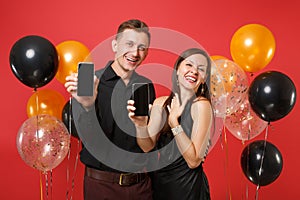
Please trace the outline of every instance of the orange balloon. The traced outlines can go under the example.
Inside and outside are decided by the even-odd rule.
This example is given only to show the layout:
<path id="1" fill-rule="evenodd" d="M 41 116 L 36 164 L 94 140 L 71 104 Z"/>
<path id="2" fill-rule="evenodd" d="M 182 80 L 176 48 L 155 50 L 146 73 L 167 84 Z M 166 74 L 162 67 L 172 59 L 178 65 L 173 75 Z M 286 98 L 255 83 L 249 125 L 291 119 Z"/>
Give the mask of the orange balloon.
<path id="1" fill-rule="evenodd" d="M 210 56 L 213 61 L 219 60 L 220 59 L 224 59 L 229 60 L 229 59 L 223 56 L 219 55 L 212 55 L 214 56 Z"/>
<path id="2" fill-rule="evenodd" d="M 55 77 L 57 80 L 63 84 L 65 83 L 65 78 L 71 74 L 71 73 L 75 73 L 77 72 L 77 68 L 78 62 L 89 61 L 90 61 L 89 57 L 90 51 L 85 45 L 77 41 L 71 40 L 67 41 L 65 41 L 57 45 L 56 48 L 58 53 L 59 59 L 59 63 L 58 70 Z"/>
<path id="3" fill-rule="evenodd" d="M 233 61 L 239 65 L 244 71 L 251 72 L 256 72 L 264 68 L 272 59 L 274 55 L 276 45 L 275 43 L 275 39 L 272 33 L 269 29 L 262 25 L 256 24 L 250 24 L 243 26 L 236 31 L 233 36 L 231 40 L 230 48 L 231 54 Z"/>
<path id="4" fill-rule="evenodd" d="M 66 102 L 64 96 L 58 92 L 54 90 L 48 89 L 42 89 L 44 90 L 39 90 L 35 92 L 34 93 L 29 99 L 27 103 L 27 113 L 28 117 L 30 117 L 42 114 L 47 114 L 56 117 L 56 118 L 61 120 L 62 118 L 62 111 L 64 106 Z"/>

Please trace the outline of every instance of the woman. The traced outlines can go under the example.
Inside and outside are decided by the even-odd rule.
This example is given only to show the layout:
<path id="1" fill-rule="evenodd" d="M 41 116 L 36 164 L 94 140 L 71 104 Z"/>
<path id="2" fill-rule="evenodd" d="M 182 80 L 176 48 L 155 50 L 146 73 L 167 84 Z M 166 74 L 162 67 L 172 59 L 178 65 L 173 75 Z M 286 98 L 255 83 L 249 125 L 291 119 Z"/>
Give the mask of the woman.
<path id="1" fill-rule="evenodd" d="M 185 51 L 179 56 L 175 64 L 172 79 L 172 93 L 168 96 L 163 96 L 156 99 L 153 104 L 148 125 L 148 117 L 134 116 L 134 100 L 129 100 L 127 107 L 130 119 L 134 122 L 137 132 L 137 142 L 144 152 L 150 152 L 154 147 L 159 151 L 158 170 L 154 172 L 153 180 L 154 196 L 154 200 L 167 199 L 178 199 L 182 200 L 193 199 L 210 199 L 208 183 L 205 175 L 202 166 L 210 145 L 210 132 L 213 121 L 213 112 L 209 93 L 211 66 L 210 56 L 202 49 L 193 48 Z"/>

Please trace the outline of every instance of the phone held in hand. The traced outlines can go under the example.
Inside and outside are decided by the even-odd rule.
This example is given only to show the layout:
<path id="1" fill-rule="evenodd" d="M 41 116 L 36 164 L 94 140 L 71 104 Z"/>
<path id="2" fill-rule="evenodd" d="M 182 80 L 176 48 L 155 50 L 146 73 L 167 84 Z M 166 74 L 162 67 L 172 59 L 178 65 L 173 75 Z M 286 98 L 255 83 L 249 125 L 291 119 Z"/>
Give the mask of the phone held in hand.
<path id="1" fill-rule="evenodd" d="M 90 62 L 79 62 L 78 65 L 78 76 L 77 95 L 79 96 L 93 96 L 94 94 L 94 63 Z"/>
<path id="2" fill-rule="evenodd" d="M 147 116 L 149 112 L 149 84 L 147 83 L 134 83 L 132 86 L 132 96 L 134 101 L 134 105 L 136 109 L 135 112 L 135 116 Z"/>

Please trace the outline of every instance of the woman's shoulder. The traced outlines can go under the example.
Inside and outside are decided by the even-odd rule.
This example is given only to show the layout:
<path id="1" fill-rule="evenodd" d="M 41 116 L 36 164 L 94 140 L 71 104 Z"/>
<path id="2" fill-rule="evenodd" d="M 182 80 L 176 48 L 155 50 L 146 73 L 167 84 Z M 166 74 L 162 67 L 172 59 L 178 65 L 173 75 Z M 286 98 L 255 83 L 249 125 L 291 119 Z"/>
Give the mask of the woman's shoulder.
<path id="1" fill-rule="evenodd" d="M 166 100 L 167 100 L 168 96 L 162 96 L 157 98 L 156 98 L 153 104 L 154 105 L 158 105 L 162 107 Z"/>
<path id="2" fill-rule="evenodd" d="M 194 99 L 194 102 L 201 101 L 208 101 L 208 102 L 210 101 L 206 98 L 201 96 L 197 97 Z"/>
<path id="3" fill-rule="evenodd" d="M 209 100 L 207 98 L 203 97 L 199 97 L 197 98 L 193 101 L 192 106 L 193 107 L 197 110 L 200 109 L 205 109 L 203 108 L 211 109 L 211 104 Z"/>

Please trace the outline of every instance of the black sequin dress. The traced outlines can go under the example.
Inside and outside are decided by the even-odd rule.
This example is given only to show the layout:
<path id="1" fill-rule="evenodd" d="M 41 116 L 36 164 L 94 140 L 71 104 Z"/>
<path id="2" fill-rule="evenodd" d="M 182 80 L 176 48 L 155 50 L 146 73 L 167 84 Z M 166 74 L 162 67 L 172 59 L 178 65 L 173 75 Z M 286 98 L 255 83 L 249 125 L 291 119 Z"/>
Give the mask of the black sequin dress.
<path id="1" fill-rule="evenodd" d="M 207 178 L 203 170 L 202 162 L 198 167 L 194 169 L 189 168 L 186 162 L 179 152 L 175 139 L 171 132 L 160 134 L 156 149 L 159 149 L 159 166 L 164 167 L 152 173 L 152 180 L 154 192 L 154 200 L 210 200 L 210 193 Z M 192 102 L 190 101 L 183 112 L 180 123 L 186 134 L 191 138 L 191 131 L 193 123 L 191 115 L 191 106 Z"/>

